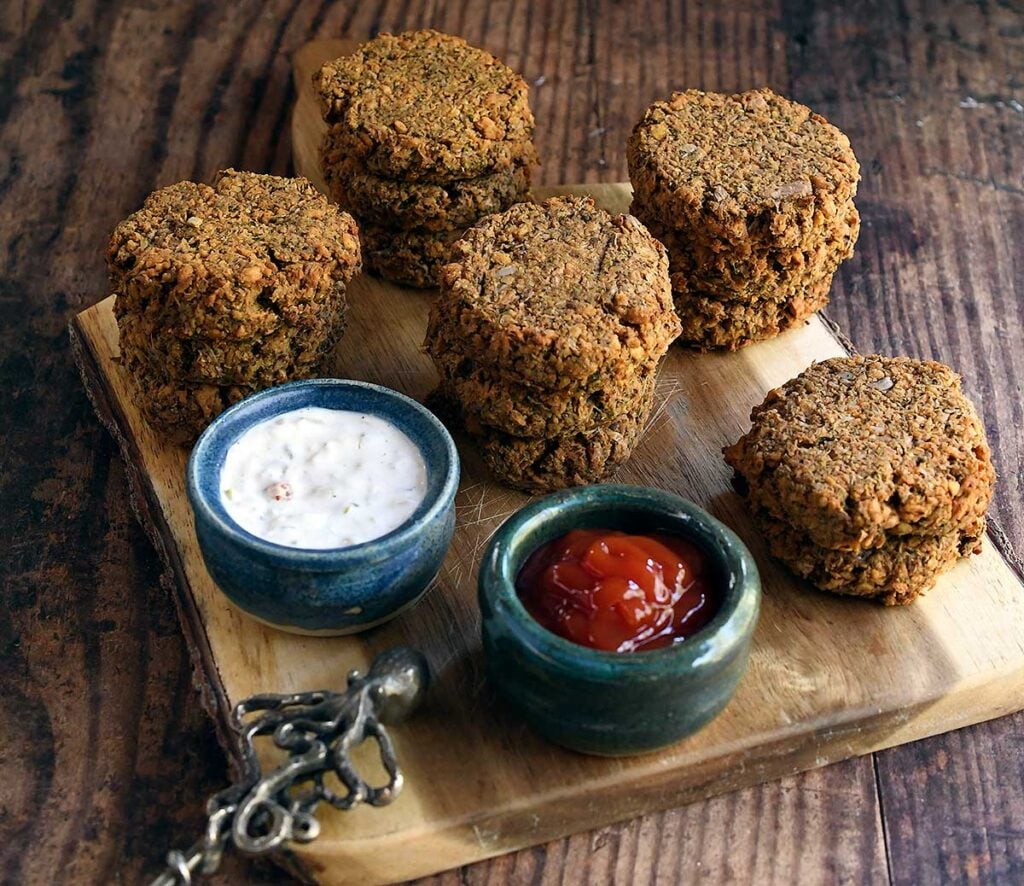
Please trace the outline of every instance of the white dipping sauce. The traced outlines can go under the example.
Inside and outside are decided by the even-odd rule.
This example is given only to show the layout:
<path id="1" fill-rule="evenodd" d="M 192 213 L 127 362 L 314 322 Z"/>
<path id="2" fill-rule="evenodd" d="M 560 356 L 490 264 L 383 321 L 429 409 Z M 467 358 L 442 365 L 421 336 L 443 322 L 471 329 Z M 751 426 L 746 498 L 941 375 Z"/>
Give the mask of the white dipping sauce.
<path id="1" fill-rule="evenodd" d="M 250 427 L 229 447 L 220 477 L 220 493 L 227 513 L 242 527 L 260 538 L 283 545 L 314 549 L 341 548 L 372 540 L 392 531 L 410 517 L 426 496 L 427 474 L 424 458 L 413 441 L 394 425 L 377 416 L 351 411 L 306 407 L 288 412 Z"/>

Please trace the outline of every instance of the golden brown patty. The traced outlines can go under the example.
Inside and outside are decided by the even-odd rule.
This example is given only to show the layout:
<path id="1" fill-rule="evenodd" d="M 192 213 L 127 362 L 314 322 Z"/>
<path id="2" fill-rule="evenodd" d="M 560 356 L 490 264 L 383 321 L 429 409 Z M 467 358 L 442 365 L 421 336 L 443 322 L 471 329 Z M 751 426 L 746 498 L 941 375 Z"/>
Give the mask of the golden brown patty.
<path id="1" fill-rule="evenodd" d="M 980 551 L 986 521 L 982 518 L 969 528 L 940 535 L 915 535 L 893 536 L 881 546 L 859 551 L 836 550 L 816 545 L 803 533 L 763 512 L 754 512 L 754 522 L 768 543 L 770 552 L 800 576 L 821 589 L 841 594 L 872 598 L 887 605 L 906 605 L 930 589 L 941 574 L 951 568 L 959 558 Z"/>
<path id="2" fill-rule="evenodd" d="M 802 322 L 827 304 L 834 272 L 840 262 L 851 254 L 859 226 L 859 218 L 854 210 L 851 217 L 839 220 L 834 231 L 804 251 L 792 250 L 784 255 L 772 250 L 738 252 L 723 254 L 689 242 L 677 232 L 663 229 L 640 214 L 641 219 L 666 246 L 669 256 L 675 306 L 682 325 L 679 343 L 704 350 L 723 348 L 736 349 L 772 337 Z"/>
<path id="3" fill-rule="evenodd" d="M 146 314 L 173 335 L 247 339 L 278 329 L 283 324 L 299 327 L 316 322 L 324 304 L 334 300 L 337 286 L 348 281 L 360 268 L 360 248 L 354 219 L 325 199 L 308 181 L 229 170 L 220 173 L 213 186 L 186 181 L 157 190 L 147 198 L 142 208 L 116 227 L 106 253 L 119 314 Z"/>
<path id="4" fill-rule="evenodd" d="M 522 438 L 484 429 L 473 435 L 486 464 L 500 482 L 529 493 L 541 493 L 576 485 L 590 484 L 606 479 L 629 458 L 641 435 L 649 413 L 649 404 L 640 413 L 622 416 L 614 421 L 585 431 L 572 432 L 544 439 Z"/>
<path id="5" fill-rule="evenodd" d="M 817 364 L 768 395 L 751 413 L 752 429 L 724 452 L 727 462 L 739 473 L 750 505 L 807 536 L 816 545 L 834 550 L 863 551 L 909 536 L 948 536 L 979 524 L 991 500 L 995 476 L 982 424 L 971 402 L 962 394 L 959 375 L 938 362 L 877 356 L 834 358 Z"/>
<path id="6" fill-rule="evenodd" d="M 429 231 L 401 231 L 365 224 L 361 227 L 365 262 L 368 268 L 387 280 L 407 286 L 418 288 L 431 288 L 437 286 L 441 270 L 450 260 L 453 243 L 464 234 L 464 229 L 459 229 L 437 232 Z"/>
<path id="7" fill-rule="evenodd" d="M 311 371 L 319 367 L 344 332 L 347 307 L 343 292 L 335 304 L 326 306 L 319 322 L 307 328 L 282 327 L 270 333 L 246 340 L 185 338 L 167 334 L 166 330 L 144 318 L 129 314 L 119 321 L 119 342 L 122 355 L 130 354 L 162 377 L 184 382 L 223 385 L 274 385 L 297 377 L 297 373 Z"/>
<path id="8" fill-rule="evenodd" d="M 531 140 L 534 122 L 527 100 L 527 86 L 522 77 L 485 51 L 471 46 L 462 39 L 427 29 L 394 35 L 382 34 L 366 43 L 351 55 L 327 62 L 314 77 L 324 119 L 330 125 L 336 125 L 335 144 L 377 175 L 408 180 L 442 182 L 471 178 L 536 160 Z"/>
<path id="9" fill-rule="evenodd" d="M 678 341 L 682 345 L 702 350 L 728 349 L 735 350 L 755 342 L 772 338 L 784 331 L 799 325 L 828 303 L 831 278 L 798 288 L 792 288 L 778 297 L 753 300 L 725 300 L 697 292 L 676 295 L 676 302 L 682 328 Z"/>
<path id="10" fill-rule="evenodd" d="M 861 223 L 853 201 L 860 170 L 846 136 L 810 109 L 763 89 L 731 96 L 690 90 L 651 106 L 632 132 L 628 148 L 629 173 L 635 190 L 632 210 L 668 248 L 674 297 L 684 328 L 683 343 L 700 348 L 736 348 L 777 334 L 825 305 L 834 272 L 852 254 Z"/>
<path id="11" fill-rule="evenodd" d="M 333 129 L 327 133 L 322 150 L 322 163 L 332 199 L 362 221 L 379 227 L 439 231 L 468 227 L 487 214 L 503 211 L 513 204 L 528 199 L 531 175 L 530 166 L 518 165 L 509 169 L 442 185 L 423 182 L 410 182 L 381 177 L 366 170 L 360 163 L 334 144 Z"/>
<path id="12" fill-rule="evenodd" d="M 217 385 L 170 380 L 155 371 L 147 364 L 139 362 L 135 354 L 124 354 L 121 358 L 136 392 L 136 401 L 147 422 L 174 443 L 189 444 L 224 410 L 256 390 L 252 385 Z"/>
<path id="13" fill-rule="evenodd" d="M 154 427 L 175 441 L 190 442 L 227 406 L 255 390 L 290 379 L 315 376 L 320 363 L 344 329 L 345 284 L 360 268 L 360 251 L 354 219 L 331 204 L 304 179 L 288 179 L 229 170 L 219 174 L 213 186 L 184 181 L 150 194 L 142 208 L 116 227 L 106 254 L 117 298 L 113 309 L 118 322 L 122 362 L 137 391 L 139 408 Z"/>
<path id="14" fill-rule="evenodd" d="M 509 381 L 556 390 L 612 373 L 632 375 L 656 364 L 680 329 L 673 307 L 664 247 L 632 216 L 614 216 L 597 207 L 591 198 L 557 197 L 540 204 L 519 204 L 479 222 L 453 247 L 451 262 L 442 273 L 440 294 L 431 311 L 426 341 L 427 352 L 439 359 L 453 341 L 468 359 Z"/>
<path id="15" fill-rule="evenodd" d="M 634 129 L 628 142 L 627 159 L 637 202 L 659 218 L 666 227 L 702 232 L 704 236 L 741 244 L 754 239 L 772 242 L 781 248 L 798 246 L 819 218 L 831 219 L 854 198 L 860 170 L 847 137 L 820 115 L 765 88 L 733 95 L 687 90 L 650 106 Z"/>
<path id="16" fill-rule="evenodd" d="M 476 367 L 452 350 L 438 362 L 443 395 L 458 404 L 463 421 L 469 429 L 487 428 L 520 437 L 549 437 L 608 424 L 625 414 L 635 414 L 648 408 L 654 393 L 657 370 L 653 367 L 621 382 L 589 390 L 580 388 L 551 392 L 509 382 Z"/>
<path id="17" fill-rule="evenodd" d="M 860 217 L 852 203 L 826 227 L 797 247 L 782 249 L 750 243 L 723 251 L 662 224 L 642 207 L 634 203 L 633 212 L 666 247 L 670 262 L 670 276 L 676 298 L 694 291 L 726 300 L 757 299 L 781 300 L 787 297 L 787 290 L 798 289 L 832 277 L 841 262 L 851 256 L 859 234 Z"/>

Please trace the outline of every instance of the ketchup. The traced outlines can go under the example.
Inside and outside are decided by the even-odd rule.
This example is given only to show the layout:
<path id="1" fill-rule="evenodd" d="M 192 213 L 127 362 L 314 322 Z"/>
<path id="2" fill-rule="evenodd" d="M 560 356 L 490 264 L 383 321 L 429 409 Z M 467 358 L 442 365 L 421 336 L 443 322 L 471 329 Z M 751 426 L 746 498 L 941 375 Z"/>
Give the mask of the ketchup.
<path id="1" fill-rule="evenodd" d="M 604 651 L 632 652 L 669 646 L 694 634 L 712 618 L 720 606 L 720 596 L 704 582 L 705 557 L 698 547 L 681 538 L 667 534 L 633 535 L 606 529 L 584 529 L 572 531 L 532 552 L 516 579 L 516 591 L 528 611 L 541 625 L 562 637 L 579 644 Z"/>

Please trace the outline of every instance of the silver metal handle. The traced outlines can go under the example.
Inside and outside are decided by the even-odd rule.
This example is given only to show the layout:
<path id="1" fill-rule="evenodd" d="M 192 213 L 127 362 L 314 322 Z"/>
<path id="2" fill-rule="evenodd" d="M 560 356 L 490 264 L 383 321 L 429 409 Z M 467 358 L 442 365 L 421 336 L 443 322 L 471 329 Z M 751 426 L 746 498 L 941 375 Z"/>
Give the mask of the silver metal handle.
<path id="1" fill-rule="evenodd" d="M 238 704 L 232 712 L 232 726 L 238 738 L 242 775 L 233 785 L 211 797 L 207 804 L 208 823 L 204 836 L 185 851 L 168 852 L 166 869 L 153 882 L 153 886 L 179 886 L 216 871 L 228 844 L 247 854 L 265 854 L 290 841 L 306 843 L 318 837 L 320 827 L 314 813 L 322 800 L 343 811 L 363 803 L 381 807 L 393 801 L 402 789 L 403 779 L 386 726 L 404 720 L 422 701 L 429 683 L 428 665 L 421 653 L 402 646 L 378 654 L 365 677 L 357 671 L 350 672 L 344 693 L 325 691 L 254 696 Z M 353 765 L 350 751 L 367 740 L 375 740 L 388 781 L 383 786 L 370 786 Z M 268 735 L 277 747 L 288 752 L 288 760 L 264 775 L 255 750 L 255 738 Z M 338 793 L 325 784 L 324 777 L 332 772 L 346 790 Z"/>

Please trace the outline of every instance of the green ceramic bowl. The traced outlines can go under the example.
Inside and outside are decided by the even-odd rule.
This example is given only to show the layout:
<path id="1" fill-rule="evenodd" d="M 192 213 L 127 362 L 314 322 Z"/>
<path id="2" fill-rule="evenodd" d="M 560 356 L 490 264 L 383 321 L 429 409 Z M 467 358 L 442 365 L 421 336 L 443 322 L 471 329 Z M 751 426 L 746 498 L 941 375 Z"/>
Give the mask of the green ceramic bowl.
<path id="1" fill-rule="evenodd" d="M 484 556 L 478 582 L 487 675 L 503 701 L 518 716 L 551 741 L 585 753 L 614 756 L 651 751 L 693 734 L 722 710 L 734 692 L 744 670 L 760 606 L 760 579 L 751 553 L 730 529 L 695 505 L 669 492 L 636 486 L 602 485 L 569 489 L 535 501 L 512 516 L 494 535 Z M 540 625 L 525 609 L 514 590 L 515 578 L 528 556 L 539 547 L 576 528 L 608 528 L 634 533 L 667 532 L 686 538 L 704 550 L 714 580 L 726 591 L 720 610 L 706 626 L 682 643 L 656 650 L 621 654 L 594 650 L 563 639 Z"/>

